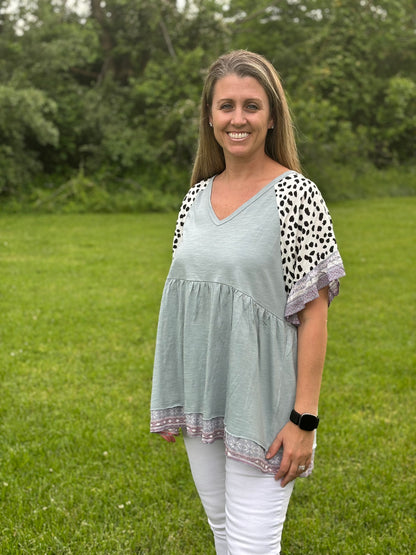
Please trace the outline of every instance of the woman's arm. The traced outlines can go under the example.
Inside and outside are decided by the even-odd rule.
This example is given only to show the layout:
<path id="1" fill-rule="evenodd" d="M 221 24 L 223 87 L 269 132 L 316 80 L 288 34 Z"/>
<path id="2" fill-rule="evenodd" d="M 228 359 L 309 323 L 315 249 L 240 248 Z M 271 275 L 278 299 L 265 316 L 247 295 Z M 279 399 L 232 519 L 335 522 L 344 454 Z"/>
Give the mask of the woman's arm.
<path id="1" fill-rule="evenodd" d="M 327 343 L 328 286 L 319 291 L 319 297 L 309 303 L 305 307 L 298 315 L 300 323 L 298 330 L 298 359 L 296 396 L 294 409 L 300 413 L 318 414 L 318 404 Z M 311 461 L 315 431 L 302 430 L 292 422 L 288 422 L 279 433 L 269 449 L 266 457 L 271 459 L 283 446 L 283 455 L 280 468 L 275 477 L 277 481 L 281 478 L 283 487 L 299 475 L 299 465 L 308 468 Z"/>

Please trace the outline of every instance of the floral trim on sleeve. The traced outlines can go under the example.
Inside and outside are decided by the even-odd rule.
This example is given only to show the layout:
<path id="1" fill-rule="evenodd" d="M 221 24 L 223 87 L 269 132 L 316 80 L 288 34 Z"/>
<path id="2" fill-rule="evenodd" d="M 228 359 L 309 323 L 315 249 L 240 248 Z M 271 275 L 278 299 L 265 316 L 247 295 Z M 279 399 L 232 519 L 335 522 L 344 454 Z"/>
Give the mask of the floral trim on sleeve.
<path id="1" fill-rule="evenodd" d="M 345 275 L 343 264 L 338 249 L 326 259 L 318 264 L 319 265 L 295 283 L 290 292 L 286 305 L 285 312 L 285 316 L 288 321 L 295 325 L 301 324 L 297 315 L 304 308 L 306 304 L 319 296 L 319 290 L 329 285 L 329 291 L 328 304 L 331 304 L 332 300 L 339 294 L 339 279 Z"/>
<path id="2" fill-rule="evenodd" d="M 339 293 L 339 279 L 345 275 L 342 261 L 338 251 L 331 218 L 323 197 L 314 183 L 297 172 L 292 172 L 276 183 L 275 188 L 277 205 L 279 212 L 281 236 L 281 253 L 285 288 L 288 298 L 285 313 L 286 319 L 293 324 L 298 325 L 299 321 L 297 313 L 304 308 L 307 303 L 318 297 L 318 291 L 324 287 L 329 286 L 329 303 Z"/>
<path id="3" fill-rule="evenodd" d="M 205 189 L 208 183 L 208 180 L 202 180 L 189 189 L 182 202 L 182 204 L 178 214 L 174 236 L 172 249 L 173 251 L 173 257 L 176 250 L 179 246 L 182 240 L 183 231 L 183 227 L 187 216 L 192 205 L 198 193 L 204 189 Z"/>

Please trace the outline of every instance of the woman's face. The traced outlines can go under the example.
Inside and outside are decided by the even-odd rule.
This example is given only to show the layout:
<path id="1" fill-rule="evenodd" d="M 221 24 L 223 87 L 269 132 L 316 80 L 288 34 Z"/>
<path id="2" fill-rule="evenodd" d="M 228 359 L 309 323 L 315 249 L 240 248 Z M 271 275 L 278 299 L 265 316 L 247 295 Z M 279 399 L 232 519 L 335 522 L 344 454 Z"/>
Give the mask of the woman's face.
<path id="1" fill-rule="evenodd" d="M 223 149 L 226 161 L 236 157 L 246 160 L 252 160 L 259 156 L 264 157 L 264 149 L 267 132 L 273 125 L 268 98 L 265 91 L 258 81 L 252 77 L 240 77 L 235 74 L 231 74 L 219 80 L 215 84 L 210 116 L 210 120 L 213 125 L 214 136 Z"/>

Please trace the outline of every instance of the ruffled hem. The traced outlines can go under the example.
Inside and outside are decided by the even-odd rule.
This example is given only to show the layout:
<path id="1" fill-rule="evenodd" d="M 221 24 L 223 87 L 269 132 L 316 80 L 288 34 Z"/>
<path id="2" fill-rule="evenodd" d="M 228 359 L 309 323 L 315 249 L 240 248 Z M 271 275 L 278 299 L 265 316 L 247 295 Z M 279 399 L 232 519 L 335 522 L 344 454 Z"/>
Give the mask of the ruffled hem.
<path id="1" fill-rule="evenodd" d="M 248 464 L 267 474 L 276 474 L 280 467 L 282 456 L 281 450 L 272 459 L 265 459 L 266 449 L 254 441 L 249 439 L 237 437 L 229 433 L 226 429 L 223 416 L 210 419 L 204 419 L 202 414 L 186 414 L 181 406 L 151 411 L 151 421 L 150 432 L 155 433 L 168 432 L 178 436 L 180 429 L 191 437 L 200 437 L 203 443 L 211 443 L 219 439 L 224 440 L 226 457 Z M 311 474 L 314 466 L 314 452 L 308 469 L 299 477 L 306 477 Z"/>
<path id="2" fill-rule="evenodd" d="M 339 294 L 339 279 L 345 275 L 342 259 L 337 249 L 336 251 L 320 263 L 310 272 L 294 284 L 291 290 L 286 304 L 285 313 L 285 317 L 288 322 L 295 325 L 299 325 L 300 323 L 297 313 L 304 309 L 307 303 L 312 301 L 319 296 L 319 290 L 325 287 L 329 286 L 329 295 L 328 304 L 331 304 L 332 300 Z"/>

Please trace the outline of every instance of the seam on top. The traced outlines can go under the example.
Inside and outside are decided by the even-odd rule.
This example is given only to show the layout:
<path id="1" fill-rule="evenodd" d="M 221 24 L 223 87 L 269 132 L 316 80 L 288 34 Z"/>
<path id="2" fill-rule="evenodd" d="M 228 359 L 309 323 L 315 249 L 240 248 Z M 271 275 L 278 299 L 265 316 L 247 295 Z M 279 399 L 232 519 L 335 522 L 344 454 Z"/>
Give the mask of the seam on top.
<path id="1" fill-rule="evenodd" d="M 198 280 L 179 278 L 172 277 L 168 277 L 166 281 L 172 282 L 173 281 L 191 283 L 201 283 L 222 285 L 229 288 L 234 291 L 243 295 L 249 299 L 258 307 L 265 311 L 280 322 L 282 322 L 292 328 L 296 329 L 296 326 L 287 321 L 285 317 L 281 318 L 273 312 L 264 306 L 250 295 L 239 289 L 229 284 L 220 281 L 204 280 Z"/>

